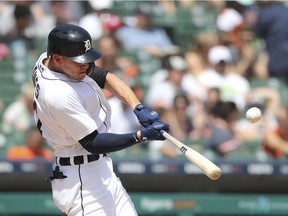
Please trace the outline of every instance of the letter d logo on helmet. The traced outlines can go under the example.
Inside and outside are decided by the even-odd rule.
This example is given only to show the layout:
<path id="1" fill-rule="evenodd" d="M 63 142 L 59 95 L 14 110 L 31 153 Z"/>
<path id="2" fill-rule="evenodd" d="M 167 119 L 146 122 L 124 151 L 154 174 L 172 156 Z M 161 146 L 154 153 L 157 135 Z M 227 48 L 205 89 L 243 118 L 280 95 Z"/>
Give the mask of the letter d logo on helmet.
<path id="1" fill-rule="evenodd" d="M 48 40 L 47 55 L 50 56 L 53 54 L 56 54 L 64 56 L 70 59 L 75 62 L 80 63 L 89 63 L 93 62 L 101 57 L 101 53 L 95 49 L 91 45 L 91 36 L 86 30 L 79 26 L 71 24 L 63 24 L 57 26 L 53 29 L 51 31 L 48 36 Z"/>
<path id="2" fill-rule="evenodd" d="M 86 40 L 88 41 L 84 41 L 86 50 L 84 51 L 86 52 L 90 50 L 91 48 L 91 44 L 90 40 Z"/>

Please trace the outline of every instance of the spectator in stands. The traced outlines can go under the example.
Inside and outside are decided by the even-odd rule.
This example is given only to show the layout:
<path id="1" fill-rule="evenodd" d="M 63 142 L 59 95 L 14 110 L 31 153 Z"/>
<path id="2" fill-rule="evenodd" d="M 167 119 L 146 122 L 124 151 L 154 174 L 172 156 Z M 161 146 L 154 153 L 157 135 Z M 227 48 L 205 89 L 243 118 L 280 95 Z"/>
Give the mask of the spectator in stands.
<path id="1" fill-rule="evenodd" d="M 151 17 L 152 15 L 151 8 L 145 6 L 148 5 L 138 5 L 133 12 L 134 17 L 136 22 L 135 25 L 126 25 L 118 29 L 115 34 L 118 39 L 122 43 L 125 50 L 134 51 L 139 51 L 143 52 L 144 51 L 153 56 L 161 57 L 168 53 L 175 52 L 175 47 L 170 38 L 164 29 L 160 27 L 156 27 L 152 25 Z"/>
<path id="2" fill-rule="evenodd" d="M 33 109 L 33 86 L 30 82 L 23 86 L 21 93 L 18 99 L 13 102 L 4 110 L 3 117 L 1 125 L 2 130 L 6 135 L 10 136 L 19 137 L 19 141 L 23 140 L 25 135 L 25 133 L 29 128 L 35 124 L 34 122 Z"/>
<path id="3" fill-rule="evenodd" d="M 210 32 L 203 31 L 205 32 L 200 32 L 193 41 L 193 48 L 186 53 L 186 57 L 188 64 L 189 66 L 190 64 L 191 69 L 196 76 L 200 74 L 203 70 L 207 69 L 210 65 L 208 58 L 208 53 L 211 47 L 218 45 L 218 39 L 217 35 Z"/>
<path id="4" fill-rule="evenodd" d="M 80 1 L 69 1 L 61 0 L 57 1 L 35 1 L 33 6 L 37 6 L 32 8 L 35 14 L 39 13 L 37 14 L 40 16 L 45 16 L 43 17 L 37 17 L 46 19 L 47 18 L 50 20 L 49 25 L 52 20 L 52 27 L 53 27 L 60 24 L 67 23 L 78 23 L 79 19 L 85 14 L 85 4 L 87 3 Z M 42 10 L 39 10 L 41 6 Z"/>
<path id="5" fill-rule="evenodd" d="M 13 14 L 14 8 L 14 4 L 11 3 L 11 1 L 0 1 L 0 23 L 5 23 L 5 25 L 0 25 L 0 34 L 1 36 L 6 34 L 12 30 L 14 23 Z"/>
<path id="6" fill-rule="evenodd" d="M 255 33 L 257 37 L 264 39 L 265 43 L 265 47 L 269 55 L 269 64 L 268 66 L 269 76 L 278 78 L 282 80 L 288 85 L 288 63 L 287 59 L 288 53 L 288 31 L 287 27 L 288 23 L 288 9 L 284 1 L 258 1 L 259 8 L 259 12 L 255 26 Z"/>
<path id="7" fill-rule="evenodd" d="M 132 78 L 135 79 L 138 72 L 138 67 L 133 61 L 131 58 L 121 55 L 121 46 L 118 40 L 112 35 L 106 35 L 100 37 L 96 44 L 98 48 L 101 52 L 102 56 L 98 61 L 97 59 L 97 66 L 104 68 L 110 72 L 118 75 L 122 77 Z M 104 92 L 107 98 L 110 98 L 113 94 L 107 91 L 105 89 Z"/>
<path id="8" fill-rule="evenodd" d="M 225 101 L 232 101 L 236 103 L 238 107 L 241 111 L 245 106 L 246 101 L 245 100 L 248 93 L 250 89 L 250 84 L 248 80 L 244 77 L 238 74 L 235 70 L 234 64 L 232 62 L 232 55 L 229 49 L 226 46 L 218 45 L 211 48 L 208 53 L 208 59 L 210 63 L 210 68 L 202 72 L 198 77 L 200 83 L 207 89 L 216 87 L 220 89 L 221 95 L 221 99 Z"/>
<path id="9" fill-rule="evenodd" d="M 271 158 L 278 159 L 280 159 L 288 156 L 288 137 L 287 133 L 288 129 L 288 107 L 283 106 L 278 109 L 278 110 L 277 114 L 278 126 L 272 129 L 266 130 L 263 135 L 263 140 L 262 144 L 264 149 Z"/>
<path id="10" fill-rule="evenodd" d="M 114 37 L 109 35 L 104 35 L 106 36 L 101 36 L 97 41 L 96 45 L 101 52 L 102 54 L 101 58 L 97 62 L 97 66 L 105 68 L 107 70 L 112 73 L 117 73 L 122 72 L 122 71 L 117 61 L 119 55 L 120 47 L 119 41 Z"/>
<path id="11" fill-rule="evenodd" d="M 212 115 L 212 110 L 217 102 L 218 104 L 220 100 L 221 102 L 221 93 L 219 88 L 215 87 L 212 87 L 207 90 L 207 97 L 201 101 L 197 101 L 197 107 L 192 110 L 194 110 L 193 115 L 194 121 L 198 123 L 195 124 L 198 125 L 198 130 L 195 131 L 199 131 L 193 135 L 194 138 L 203 139 L 207 139 L 208 134 L 210 130 L 207 130 L 207 125 L 209 125 L 211 119 L 210 119 Z M 192 103 L 195 104 L 195 102 Z"/>
<path id="12" fill-rule="evenodd" d="M 30 5 L 27 3 L 16 3 L 13 9 L 13 18 L 15 19 L 15 23 L 12 28 L 9 32 L 1 36 L 0 37 L 0 41 L 6 44 L 9 48 L 11 52 L 10 53 L 14 58 L 18 58 L 20 55 L 25 56 L 28 54 L 34 55 L 36 50 L 36 47 L 33 38 L 27 34 L 27 30 L 32 24 L 32 19 L 33 17 L 30 9 Z"/>
<path id="13" fill-rule="evenodd" d="M 250 18 L 254 11 L 249 9 L 251 2 L 249 2 L 245 5 L 236 1 L 227 1 L 226 6 L 218 15 L 216 21 L 217 28 L 218 30 L 219 44 L 227 47 L 230 51 L 232 55 L 232 62 L 235 66 L 235 71 L 242 76 L 246 76 L 247 72 L 256 58 L 256 50 L 254 44 L 254 34 L 251 28 Z"/>
<path id="14" fill-rule="evenodd" d="M 239 54 L 237 49 L 238 49 L 241 44 L 241 32 L 243 25 L 243 18 L 241 14 L 233 8 L 229 8 L 225 7 L 220 12 L 217 17 L 216 21 L 216 25 L 218 30 L 218 35 L 220 44 L 229 47 L 231 50 L 232 55 L 234 62 L 239 59 Z"/>
<path id="15" fill-rule="evenodd" d="M 110 72 L 113 73 L 123 73 L 125 76 L 135 78 L 136 74 L 137 76 L 138 70 L 137 66 L 133 61 L 133 60 L 128 57 L 121 55 L 121 49 L 122 47 L 119 41 L 112 35 L 105 35 L 101 37 L 100 37 L 98 41 L 97 42 L 97 46 L 100 51 L 101 51 L 102 55 L 102 57 L 98 60 L 97 61 L 97 65 L 106 69 Z"/>
<path id="16" fill-rule="evenodd" d="M 190 115 L 189 117 L 189 113 L 188 111 L 190 106 L 190 102 L 186 94 L 180 93 L 181 94 L 177 94 L 174 98 L 173 105 L 172 109 L 168 110 L 165 114 L 165 117 L 167 123 L 168 121 L 170 125 L 171 123 L 170 129 L 170 133 L 177 138 L 181 140 L 183 140 L 188 137 L 189 137 L 190 132 L 191 134 L 194 129 L 194 125 L 193 120 Z"/>
<path id="17" fill-rule="evenodd" d="M 215 104 L 221 100 L 221 93 L 219 88 L 217 87 L 212 87 L 207 90 L 207 97 L 203 102 L 203 106 L 205 110 L 205 111 L 208 115 L 212 114 L 210 113 L 212 109 L 215 105 Z"/>
<path id="18" fill-rule="evenodd" d="M 235 131 L 235 125 L 239 117 L 239 111 L 235 103 L 231 101 L 222 102 L 224 101 L 218 101 L 212 109 L 211 112 L 211 116 L 209 124 L 209 136 L 207 137 L 207 141 L 206 145 L 208 149 L 209 149 L 217 156 L 223 157 L 229 153 L 238 149 L 241 145 L 241 140 L 239 140 Z"/>
<path id="19" fill-rule="evenodd" d="M 65 5 L 65 1 L 51 1 L 51 8 L 54 19 L 54 24 L 55 26 L 58 25 L 71 22 L 72 12 L 66 9 Z"/>
<path id="20" fill-rule="evenodd" d="M 28 129 L 25 141 L 25 143 L 20 145 L 13 146 L 8 149 L 7 155 L 7 159 L 10 160 L 19 160 L 17 161 L 24 160 L 32 160 L 41 159 L 49 161 L 52 161 L 53 157 L 51 152 L 49 148 L 45 147 L 45 141 L 42 137 L 38 129 L 33 127 L 34 128 Z"/>
<path id="21" fill-rule="evenodd" d="M 44 39 L 47 34 L 49 34 L 49 30 L 59 24 L 64 23 L 78 23 L 80 18 L 85 14 L 84 5 L 85 7 L 85 1 L 66 1 L 60 0 L 62 1 L 26 1 L 30 3 L 30 8 L 33 15 L 34 21 L 33 26 L 29 30 L 29 35 L 32 35 L 38 39 L 41 46 L 42 47 L 41 52 L 46 49 L 46 42 Z"/>
<path id="22" fill-rule="evenodd" d="M 210 49 L 218 44 L 218 40 L 217 36 L 211 33 L 205 32 L 200 32 L 197 36 L 194 42 L 194 48 L 186 52 L 185 53 L 185 59 L 187 63 L 188 67 L 188 71 L 183 80 L 183 88 L 187 91 L 194 102 L 198 102 L 198 106 L 202 106 L 203 101 L 207 100 L 209 87 L 208 87 L 199 81 L 199 76 L 201 77 L 202 72 L 208 70 L 212 67 L 208 60 L 208 53 Z M 211 79 L 207 80 L 208 81 Z"/>
<path id="23" fill-rule="evenodd" d="M 227 70 L 227 64 L 231 64 L 232 60 L 232 56 L 231 53 L 227 47 L 223 46 L 213 46 L 208 50 L 207 57 L 209 62 L 209 66 L 203 71 L 199 74 L 198 78 L 201 85 L 208 90 L 210 88 L 220 88 L 220 87 L 223 82 L 223 77 L 225 73 Z"/>
<path id="24" fill-rule="evenodd" d="M 88 8 L 88 13 L 82 17 L 79 21 L 79 25 L 85 29 L 89 32 L 93 40 L 97 40 L 102 36 L 109 32 L 110 29 L 108 29 L 106 24 L 110 21 L 112 15 L 109 11 L 109 10 L 113 5 L 113 0 L 97 1 L 93 0 L 89 0 L 88 2 L 89 10 Z M 119 19 L 118 25 L 114 26 L 116 28 L 120 26 L 121 25 L 121 21 Z"/>
<path id="25" fill-rule="evenodd" d="M 146 97 L 145 102 L 150 106 L 154 108 L 160 109 L 160 108 L 164 109 L 168 109 L 172 108 L 173 104 L 174 97 L 180 92 L 186 91 L 182 87 L 182 83 L 184 75 L 187 71 L 187 64 L 182 54 L 170 54 L 172 55 L 167 55 L 162 58 L 162 70 L 161 70 L 154 74 L 150 81 L 150 84 L 148 88 Z"/>
<path id="26" fill-rule="evenodd" d="M 102 26 L 102 36 L 105 35 L 110 35 L 114 36 L 116 30 L 122 26 L 123 24 L 122 17 L 119 15 L 115 14 L 111 12 L 110 8 L 112 8 L 114 3 L 114 0 L 99 1 L 89 0 L 91 1 L 88 1 L 92 9 L 92 11 L 90 14 L 90 23 L 88 17 L 89 17 L 89 13 L 81 19 L 82 20 L 84 25 L 86 24 L 89 31 L 93 31 L 93 28 L 95 31 L 95 25 L 93 25 L 91 17 L 97 18 L 94 16 L 98 16 Z M 89 25 L 89 22 L 91 26 L 87 26 Z M 86 17 L 86 21 L 85 19 L 84 17 Z"/>
<path id="27" fill-rule="evenodd" d="M 14 1 L 1 1 L 0 4 L 0 23 L 5 23 L 5 25 L 1 25 L 0 28 L 0 35 L 6 35 L 10 33 L 8 32 L 12 32 L 16 22 L 15 19 L 15 9 L 16 5 L 20 5 L 29 8 L 31 3 L 29 2 L 31 1 L 23 0 L 16 0 Z M 27 22 L 24 20 L 23 20 L 23 21 Z"/>

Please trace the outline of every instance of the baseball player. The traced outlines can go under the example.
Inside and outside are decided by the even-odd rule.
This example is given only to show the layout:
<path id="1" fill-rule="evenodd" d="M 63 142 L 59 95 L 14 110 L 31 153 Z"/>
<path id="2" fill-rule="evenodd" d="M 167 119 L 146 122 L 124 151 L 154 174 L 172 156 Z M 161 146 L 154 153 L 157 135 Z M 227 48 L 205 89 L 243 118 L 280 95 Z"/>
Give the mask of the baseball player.
<path id="1" fill-rule="evenodd" d="M 159 121 L 158 113 L 141 104 L 128 85 L 115 75 L 95 66 L 94 61 L 100 58 L 101 54 L 91 46 L 91 37 L 87 31 L 78 26 L 70 24 L 64 24 L 55 27 L 49 34 L 47 52 L 42 54 L 37 61 L 33 70 L 34 96 L 34 106 L 35 120 L 38 128 L 43 137 L 48 140 L 54 151 L 55 160 L 53 174 L 47 179 L 51 182 L 54 201 L 61 211 L 70 216 L 132 216 L 137 215 L 133 204 L 118 178 L 113 171 L 113 164 L 107 153 L 124 149 L 142 141 L 153 140 L 165 140 L 160 131 L 169 131 L 169 125 Z M 101 88 L 104 88 L 112 92 L 133 109 L 139 121 L 144 127 L 140 130 L 133 133 L 121 134 L 109 133 L 111 110 Z"/>

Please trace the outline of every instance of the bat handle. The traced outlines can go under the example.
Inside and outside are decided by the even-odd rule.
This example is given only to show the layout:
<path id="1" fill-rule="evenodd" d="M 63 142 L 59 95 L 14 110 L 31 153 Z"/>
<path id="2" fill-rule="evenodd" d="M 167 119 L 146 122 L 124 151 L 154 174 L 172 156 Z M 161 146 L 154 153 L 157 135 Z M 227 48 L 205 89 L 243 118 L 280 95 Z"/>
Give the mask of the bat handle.
<path id="1" fill-rule="evenodd" d="M 160 132 L 166 139 L 165 134 L 167 134 L 167 132 L 163 130 L 160 130 Z"/>
<path id="2" fill-rule="evenodd" d="M 164 137 L 169 140 L 170 140 L 170 137 L 168 133 L 164 130 L 160 130 L 160 132 L 162 135 Z"/>
<path id="3" fill-rule="evenodd" d="M 165 138 L 170 141 L 169 135 L 166 131 L 162 130 L 160 132 L 164 138 Z"/>

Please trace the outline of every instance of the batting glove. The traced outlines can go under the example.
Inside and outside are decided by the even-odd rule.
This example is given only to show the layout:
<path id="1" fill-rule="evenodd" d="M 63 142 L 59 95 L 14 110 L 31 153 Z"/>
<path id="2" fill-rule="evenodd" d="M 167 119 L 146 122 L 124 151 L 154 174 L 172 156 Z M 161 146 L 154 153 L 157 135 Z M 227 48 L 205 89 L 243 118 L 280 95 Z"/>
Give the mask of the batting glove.
<path id="1" fill-rule="evenodd" d="M 147 127 L 151 125 L 155 122 L 158 122 L 159 120 L 159 114 L 155 111 L 150 108 L 147 107 L 142 104 L 138 104 L 133 110 L 138 119 L 138 120 L 143 127 Z"/>
<path id="2" fill-rule="evenodd" d="M 165 140 L 165 139 L 162 135 L 162 130 L 168 132 L 169 130 L 169 125 L 160 121 L 158 121 L 147 127 L 141 130 L 141 141 L 156 140 Z"/>

